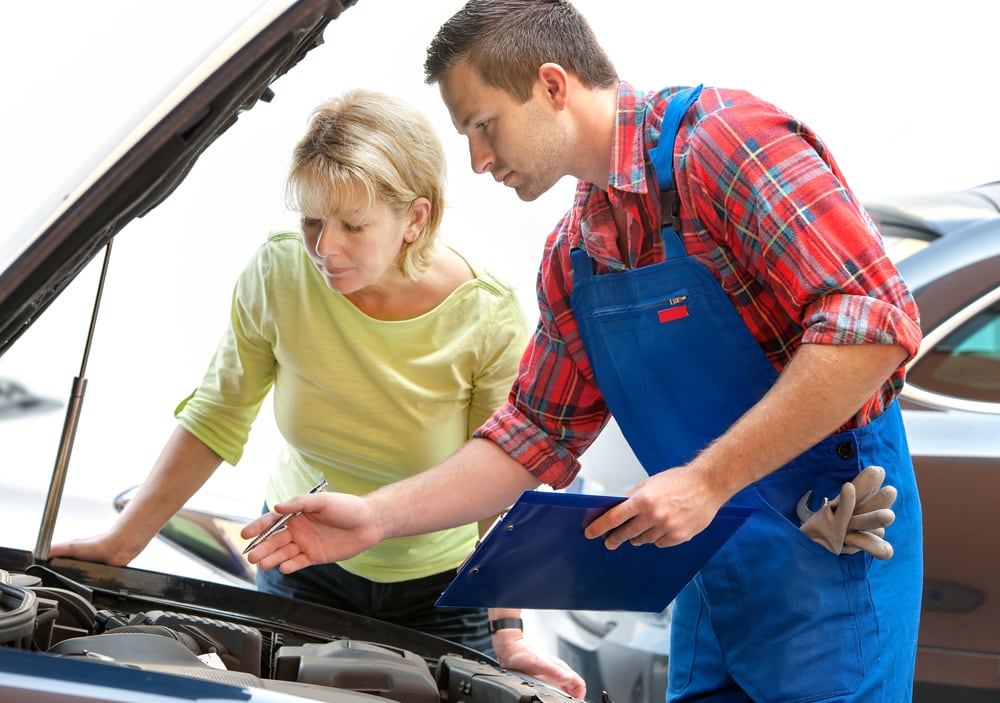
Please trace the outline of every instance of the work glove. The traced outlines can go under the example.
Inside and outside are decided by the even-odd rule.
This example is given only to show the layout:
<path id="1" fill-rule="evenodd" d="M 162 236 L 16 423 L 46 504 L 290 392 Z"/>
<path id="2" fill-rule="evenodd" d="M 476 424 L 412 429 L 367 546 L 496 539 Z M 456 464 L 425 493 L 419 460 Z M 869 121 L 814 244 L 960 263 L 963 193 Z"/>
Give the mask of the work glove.
<path id="1" fill-rule="evenodd" d="M 880 466 L 867 466 L 851 482 L 843 484 L 839 495 L 831 500 L 825 498 L 822 506 L 814 512 L 807 507 L 813 491 L 807 492 L 798 503 L 797 512 L 802 524 L 800 529 L 816 542 L 836 555 L 856 553 L 862 551 L 884 561 L 892 557 L 893 551 L 891 544 L 884 539 L 885 528 L 894 521 L 895 515 L 891 507 L 896 499 L 897 491 L 893 486 L 883 486 L 886 471 Z"/>

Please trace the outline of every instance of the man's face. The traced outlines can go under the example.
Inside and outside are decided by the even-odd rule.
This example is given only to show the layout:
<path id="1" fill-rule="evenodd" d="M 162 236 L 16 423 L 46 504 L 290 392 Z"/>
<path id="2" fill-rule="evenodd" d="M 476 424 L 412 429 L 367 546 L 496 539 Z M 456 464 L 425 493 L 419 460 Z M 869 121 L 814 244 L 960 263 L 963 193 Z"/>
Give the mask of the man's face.
<path id="1" fill-rule="evenodd" d="M 464 62 L 455 65 L 445 73 L 440 82 L 440 93 L 458 131 L 468 139 L 472 169 L 477 173 L 490 173 L 496 181 L 514 189 L 523 201 L 532 201 L 548 190 L 566 173 L 563 167 L 569 142 L 560 114 L 546 98 L 543 83 L 537 83 L 528 102 L 520 104 L 504 90 L 487 85 L 474 68 Z"/>

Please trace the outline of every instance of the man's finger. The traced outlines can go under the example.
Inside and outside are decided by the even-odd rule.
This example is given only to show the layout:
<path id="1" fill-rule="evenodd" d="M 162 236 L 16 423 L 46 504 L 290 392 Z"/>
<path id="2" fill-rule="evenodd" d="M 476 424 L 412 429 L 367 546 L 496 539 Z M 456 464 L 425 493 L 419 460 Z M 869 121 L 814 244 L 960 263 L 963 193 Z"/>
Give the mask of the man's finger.
<path id="1" fill-rule="evenodd" d="M 291 559 L 285 561 L 280 564 L 279 569 L 283 574 L 290 574 L 307 567 L 313 565 L 313 561 L 309 558 L 307 554 L 300 552 L 298 555 Z"/>
<path id="2" fill-rule="evenodd" d="M 640 523 L 640 516 L 635 516 L 621 524 L 620 526 L 608 533 L 605 537 L 605 546 L 609 549 L 613 550 L 626 543 L 635 540 L 641 540 L 635 544 L 640 544 L 649 541 L 643 537 L 652 528 Z"/>
<path id="3" fill-rule="evenodd" d="M 284 560 L 293 556 L 300 551 L 298 546 L 293 542 L 288 530 L 280 530 L 269 537 L 251 550 L 246 556 L 251 563 L 257 563 L 259 567 L 266 570 L 278 565 Z"/>
<path id="4" fill-rule="evenodd" d="M 634 515 L 632 510 L 629 506 L 630 501 L 626 501 L 607 510 L 585 527 L 584 532 L 585 537 L 589 539 L 594 539 L 603 536 L 627 523 Z"/>
<path id="5" fill-rule="evenodd" d="M 629 539 L 630 544 L 634 546 L 638 546 L 646 544 L 655 543 L 664 536 L 662 529 L 651 527 L 638 534 Z"/>
<path id="6" fill-rule="evenodd" d="M 248 523 L 241 529 L 240 534 L 243 539 L 251 539 L 263 532 L 275 522 L 281 516 L 270 510 L 269 512 L 258 517 Z"/>

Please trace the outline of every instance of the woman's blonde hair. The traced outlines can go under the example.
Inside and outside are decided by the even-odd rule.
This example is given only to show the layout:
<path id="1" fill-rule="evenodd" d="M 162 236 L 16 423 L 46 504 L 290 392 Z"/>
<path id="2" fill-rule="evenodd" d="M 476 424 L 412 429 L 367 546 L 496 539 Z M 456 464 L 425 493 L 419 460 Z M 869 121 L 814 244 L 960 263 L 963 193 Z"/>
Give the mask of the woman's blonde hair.
<path id="1" fill-rule="evenodd" d="M 378 200 L 383 200 L 399 217 L 408 216 L 416 200 L 422 197 L 430 201 L 430 211 L 420 234 L 411 242 L 404 242 L 397 262 L 405 276 L 414 280 L 427 268 L 433 258 L 443 212 L 446 171 L 443 149 L 428 119 L 408 103 L 385 94 L 358 88 L 323 103 L 312 112 L 306 134 L 295 147 L 286 184 L 286 202 L 290 208 L 309 218 L 351 216 L 368 209 Z"/>

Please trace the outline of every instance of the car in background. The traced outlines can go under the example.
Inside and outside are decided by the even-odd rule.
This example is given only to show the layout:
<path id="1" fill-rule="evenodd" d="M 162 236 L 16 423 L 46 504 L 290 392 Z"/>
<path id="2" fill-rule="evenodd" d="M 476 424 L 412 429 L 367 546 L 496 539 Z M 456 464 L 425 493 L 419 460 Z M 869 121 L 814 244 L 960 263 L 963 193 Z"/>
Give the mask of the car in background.
<path id="1" fill-rule="evenodd" d="M 962 193 L 977 199 L 986 206 L 980 219 L 956 225 L 935 242 L 898 263 L 900 271 L 913 289 L 920 308 L 924 340 L 919 353 L 909 364 L 901 404 L 921 496 L 924 522 L 924 585 L 914 701 L 982 701 L 1000 698 L 1000 575 L 993 565 L 1000 550 L 996 539 L 1000 525 L 994 503 L 1000 492 L 1000 182 Z M 925 216 L 944 218 L 949 210 L 934 206 Z M 919 212 L 912 203 L 904 207 Z"/>
<path id="2" fill-rule="evenodd" d="M 907 366 L 907 380 L 900 401 L 923 506 L 925 553 L 925 578 L 913 700 L 920 703 L 996 701 L 1000 697 L 1000 571 L 993 566 L 1000 556 L 1000 519 L 994 502 L 1000 494 L 1000 181 L 962 191 L 893 198 L 865 204 L 878 224 L 887 248 L 919 304 L 924 339 L 918 355 Z M 551 636 L 556 653 L 577 669 L 587 682 L 589 700 L 597 701 L 604 690 L 617 703 L 660 703 L 664 700 L 669 656 L 670 607 L 662 613 L 539 611 L 538 622 Z M 583 471 L 573 490 L 621 494 L 645 475 L 619 437 L 617 450 L 583 458 Z"/>
<path id="3" fill-rule="evenodd" d="M 52 530 L 64 507 L 63 490 L 68 472 L 83 472 L 100 491 L 107 491 L 109 512 L 115 487 L 105 485 L 104 465 L 70 462 L 86 385 L 88 345 L 65 407 L 65 421 L 57 446 L 34 435 L 22 416 L 37 410 L 57 409 L 13 382 L 0 384 L 6 433 L 3 499 L 12 529 L 34 522 L 15 514 L 20 493 L 6 489 L 42 478 L 20 467 L 24 456 L 51 452 L 56 458 L 34 548 L 0 547 L 0 700 L 63 703 L 222 701 L 374 703 L 388 699 L 402 703 L 563 703 L 575 700 L 533 679 L 499 668 L 494 660 L 456 643 L 367 617 L 213 581 L 130 567 L 122 568 L 49 556 Z M 109 151 L 99 153 L 67 191 L 54 185 L 51 205 L 13 232 L 0 232 L 0 355 L 10 350 L 93 258 L 105 257 L 96 297 L 99 303 L 111 247 L 133 219 L 148 213 L 172 193 L 201 154 L 250 107 L 271 97 L 270 84 L 301 61 L 321 40 L 328 25 L 357 0 L 267 0 L 114 141 Z M 216 574 L 229 573 L 244 584 L 249 577 L 226 551 L 236 537 L 194 509 L 166 537 L 194 551 Z M 45 368 L 73 348 L 46 349 Z M 89 330 L 93 332 L 99 307 L 96 303 Z M 222 544 L 222 562 L 204 558 L 218 553 Z M 11 443 L 27 445 L 18 454 Z"/>
<path id="4" fill-rule="evenodd" d="M 20 383 L 11 379 L 0 378 L 0 420 L 17 417 L 21 417 L 57 409 L 62 405 L 59 401 L 37 395 Z"/>

